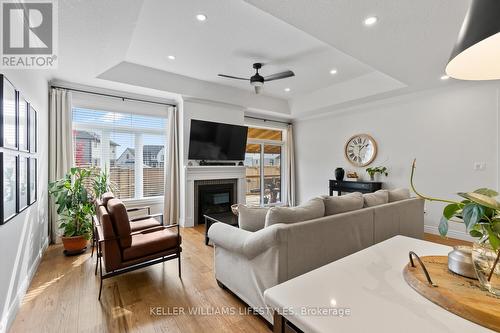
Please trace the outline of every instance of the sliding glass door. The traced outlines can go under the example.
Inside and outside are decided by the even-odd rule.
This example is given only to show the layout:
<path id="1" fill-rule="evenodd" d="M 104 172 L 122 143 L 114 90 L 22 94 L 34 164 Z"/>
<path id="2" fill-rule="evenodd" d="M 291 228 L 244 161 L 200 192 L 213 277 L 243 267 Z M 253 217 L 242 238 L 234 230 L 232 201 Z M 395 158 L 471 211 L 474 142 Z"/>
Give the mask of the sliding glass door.
<path id="1" fill-rule="evenodd" d="M 282 176 L 282 154 L 283 148 L 282 131 L 278 130 L 249 127 L 248 140 L 245 159 L 247 188 L 246 193 L 246 204 L 254 206 L 263 206 L 283 203 L 282 194 L 283 189 Z"/>

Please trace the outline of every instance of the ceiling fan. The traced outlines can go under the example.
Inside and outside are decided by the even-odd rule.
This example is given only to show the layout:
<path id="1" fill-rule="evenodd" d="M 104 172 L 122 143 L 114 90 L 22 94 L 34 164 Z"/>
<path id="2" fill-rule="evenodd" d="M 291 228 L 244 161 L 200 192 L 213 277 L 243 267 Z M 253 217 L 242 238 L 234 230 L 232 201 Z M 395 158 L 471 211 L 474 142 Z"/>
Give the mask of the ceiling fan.
<path id="1" fill-rule="evenodd" d="M 264 77 L 259 74 L 259 69 L 261 69 L 263 65 L 262 63 L 253 63 L 253 67 L 256 71 L 255 75 L 249 78 L 245 78 L 227 75 L 222 74 L 218 74 L 218 76 L 226 78 L 242 80 L 248 81 L 249 79 L 251 85 L 254 87 L 256 94 L 260 93 L 265 82 L 282 79 L 295 76 L 294 72 L 289 70 Z"/>

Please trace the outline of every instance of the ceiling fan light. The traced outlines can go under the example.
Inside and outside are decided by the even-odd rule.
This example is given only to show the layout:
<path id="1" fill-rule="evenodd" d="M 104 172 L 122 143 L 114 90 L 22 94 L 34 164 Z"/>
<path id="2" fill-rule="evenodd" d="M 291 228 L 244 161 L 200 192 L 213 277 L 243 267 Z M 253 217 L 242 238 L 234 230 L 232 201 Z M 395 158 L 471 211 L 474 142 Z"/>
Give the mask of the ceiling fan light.
<path id="1" fill-rule="evenodd" d="M 262 84 L 260 85 L 254 85 L 255 93 L 258 94 L 262 91 L 262 86 L 263 88 Z"/>
<path id="2" fill-rule="evenodd" d="M 262 87 L 264 83 L 260 81 L 252 81 L 250 82 L 252 86 L 257 87 Z"/>
<path id="3" fill-rule="evenodd" d="M 456 43 L 446 67 L 446 74 L 452 78 L 464 80 L 491 80 L 500 79 L 500 1 L 496 0 L 473 0 L 465 18 Z"/>

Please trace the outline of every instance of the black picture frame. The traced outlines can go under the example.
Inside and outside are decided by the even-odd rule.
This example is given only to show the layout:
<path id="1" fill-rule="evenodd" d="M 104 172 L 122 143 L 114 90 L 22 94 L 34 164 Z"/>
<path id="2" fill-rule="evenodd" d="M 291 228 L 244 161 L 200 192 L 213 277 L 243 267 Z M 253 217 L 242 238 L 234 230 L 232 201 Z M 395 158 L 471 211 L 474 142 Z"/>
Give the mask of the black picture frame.
<path id="1" fill-rule="evenodd" d="M 24 152 L 29 152 L 29 120 L 30 104 L 19 91 L 17 94 L 17 140 L 18 150 Z"/>
<path id="2" fill-rule="evenodd" d="M 29 164 L 29 158 L 25 156 L 19 155 L 17 162 L 17 177 L 18 181 L 17 186 L 17 212 L 20 213 L 29 206 L 29 188 L 28 190 L 29 182 L 28 172 Z"/>
<path id="3" fill-rule="evenodd" d="M 0 75 L 0 147 L 17 150 L 18 149 L 17 138 L 17 133 L 18 129 L 17 125 L 18 117 L 18 105 L 17 92 L 15 88 L 4 75 Z"/>
<path id="4" fill-rule="evenodd" d="M 28 160 L 28 201 L 29 205 L 31 205 L 37 201 L 37 159 L 32 157 L 31 156 Z"/>
<path id="5" fill-rule="evenodd" d="M 4 152 L 0 152 L 0 197 L 2 201 L 2 205 L 0 207 L 0 224 L 5 224 L 17 215 L 17 209 L 18 205 L 17 200 L 17 186 L 18 182 L 17 175 L 17 165 L 18 156 L 15 154 Z M 11 174 L 9 178 L 6 177 L 10 169 Z M 8 199 L 9 199 L 6 204 L 6 199 Z"/>
<path id="6" fill-rule="evenodd" d="M 37 112 L 30 103 L 29 105 L 29 128 L 28 132 L 29 136 L 29 152 L 32 153 L 36 153 L 37 151 L 37 133 Z"/>

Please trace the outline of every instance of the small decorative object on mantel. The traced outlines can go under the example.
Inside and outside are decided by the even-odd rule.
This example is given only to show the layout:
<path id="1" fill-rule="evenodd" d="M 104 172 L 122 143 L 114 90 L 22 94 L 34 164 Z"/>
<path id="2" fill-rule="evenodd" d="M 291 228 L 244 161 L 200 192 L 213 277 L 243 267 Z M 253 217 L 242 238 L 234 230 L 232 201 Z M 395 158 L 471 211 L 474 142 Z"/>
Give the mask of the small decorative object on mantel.
<path id="1" fill-rule="evenodd" d="M 368 165 L 372 163 L 376 156 L 377 152 L 377 145 L 374 139 L 370 135 L 366 134 L 357 134 L 348 139 L 346 143 L 344 148 L 345 158 L 353 165 L 357 167 L 363 167 Z"/>
<path id="2" fill-rule="evenodd" d="M 375 176 L 378 174 L 385 175 L 386 177 L 388 176 L 387 167 L 377 166 L 379 167 L 370 167 L 366 169 L 366 172 L 369 174 L 370 178 L 371 181 L 375 181 Z"/>
<path id="3" fill-rule="evenodd" d="M 340 181 L 344 179 L 345 174 L 345 170 L 344 169 L 339 167 L 335 169 L 335 179 Z"/>
<path id="4" fill-rule="evenodd" d="M 478 189 L 472 192 L 458 193 L 459 196 L 463 198 L 461 201 L 454 201 L 431 197 L 420 194 L 415 188 L 413 180 L 416 167 L 415 159 L 412 166 L 410 181 L 411 186 L 416 195 L 423 199 L 430 201 L 443 202 L 447 204 L 444 208 L 443 213 L 438 229 L 442 236 L 446 236 L 448 229 L 448 225 L 449 221 L 464 222 L 466 230 L 472 237 L 476 238 L 472 250 L 472 259 L 475 271 L 481 285 L 491 293 L 500 297 L 500 203 L 494 198 L 499 195 L 496 191 L 485 188 Z"/>
<path id="5" fill-rule="evenodd" d="M 347 179 L 345 180 L 350 181 L 356 181 L 358 180 L 358 176 L 356 172 L 348 172 L 347 175 Z"/>

